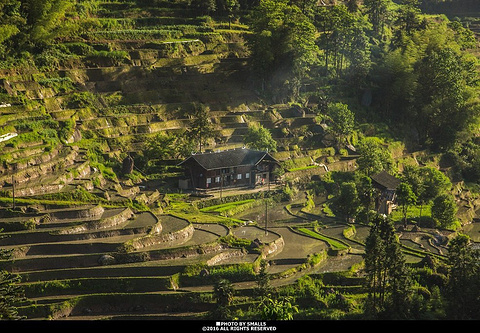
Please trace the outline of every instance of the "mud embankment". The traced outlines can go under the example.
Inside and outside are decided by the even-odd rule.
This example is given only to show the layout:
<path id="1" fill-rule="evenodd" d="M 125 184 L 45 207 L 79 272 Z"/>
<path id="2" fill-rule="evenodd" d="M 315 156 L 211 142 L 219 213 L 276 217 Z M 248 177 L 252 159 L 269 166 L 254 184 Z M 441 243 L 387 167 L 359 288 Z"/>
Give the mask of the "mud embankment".
<path id="1" fill-rule="evenodd" d="M 81 225 L 61 230 L 58 231 L 58 234 L 72 234 L 85 232 L 93 230 L 105 229 L 113 227 L 125 222 L 134 216 L 133 212 L 130 208 L 126 208 L 120 213 L 116 215 L 101 219 L 97 221 L 93 221 L 85 223 Z"/>
<path id="2" fill-rule="evenodd" d="M 130 241 L 125 244 L 125 248 L 129 250 L 138 250 L 149 247 L 160 245 L 164 245 L 170 247 L 182 244 L 186 242 L 192 238 L 194 231 L 194 227 L 190 224 L 182 229 L 174 232 L 170 232 L 166 234 L 156 233 L 149 233 L 151 234 Z"/>

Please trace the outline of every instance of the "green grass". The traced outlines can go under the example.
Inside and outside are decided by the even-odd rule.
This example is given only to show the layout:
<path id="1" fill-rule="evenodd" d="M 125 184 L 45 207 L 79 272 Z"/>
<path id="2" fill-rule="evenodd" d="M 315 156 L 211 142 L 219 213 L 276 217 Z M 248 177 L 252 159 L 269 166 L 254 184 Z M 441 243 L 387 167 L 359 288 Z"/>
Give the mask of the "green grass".
<path id="1" fill-rule="evenodd" d="M 256 201 L 253 199 L 249 199 L 245 200 L 233 202 L 207 207 L 200 209 L 201 212 L 215 212 L 220 213 L 231 209 L 240 205 L 242 205 L 250 203 Z"/>
<path id="2" fill-rule="evenodd" d="M 325 236 L 318 233 L 318 232 L 305 228 L 298 228 L 297 230 L 307 235 L 326 242 L 332 249 L 337 250 L 345 250 L 349 248 L 350 247 L 341 242 Z"/>
<path id="3" fill-rule="evenodd" d="M 421 207 L 419 206 L 410 206 L 407 211 L 407 219 L 414 219 L 412 220 L 418 219 L 421 217 L 423 218 L 427 217 L 431 217 L 431 206 L 430 204 L 426 204 Z M 401 207 L 398 207 L 397 209 L 392 212 L 391 217 L 393 221 L 402 221 L 403 219 L 403 215 Z"/>
<path id="4" fill-rule="evenodd" d="M 210 214 L 206 212 L 200 210 L 193 205 L 189 202 L 185 201 L 186 197 L 185 195 L 177 194 L 179 195 L 169 194 L 168 197 L 168 207 L 165 208 L 164 212 L 172 215 L 176 217 L 184 219 L 192 223 L 220 223 L 228 226 L 234 224 L 243 222 L 242 221 L 218 215 Z M 211 206 L 210 208 L 215 206 Z"/>

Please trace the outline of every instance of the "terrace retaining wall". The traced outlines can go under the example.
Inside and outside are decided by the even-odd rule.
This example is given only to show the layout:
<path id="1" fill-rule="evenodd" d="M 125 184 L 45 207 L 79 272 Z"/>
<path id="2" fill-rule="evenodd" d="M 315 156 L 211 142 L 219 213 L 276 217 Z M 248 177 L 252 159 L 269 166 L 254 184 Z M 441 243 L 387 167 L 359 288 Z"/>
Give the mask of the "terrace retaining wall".
<path id="1" fill-rule="evenodd" d="M 192 237 L 194 232 L 194 228 L 192 224 L 187 225 L 189 226 L 177 231 L 164 234 L 150 234 L 146 236 L 132 240 L 125 245 L 131 246 L 136 250 L 151 246 L 162 244 L 166 244 L 170 245 L 179 244 L 183 243 L 187 241 Z"/>
<path id="2" fill-rule="evenodd" d="M 90 218 L 101 217 L 105 210 L 101 205 L 98 205 L 93 207 L 84 209 L 79 209 L 62 211 L 50 213 L 51 219 L 53 221 L 64 219 L 83 218 Z"/>
<path id="3" fill-rule="evenodd" d="M 223 252 L 215 256 L 206 262 L 208 266 L 212 266 L 224 260 L 229 259 L 234 257 L 238 257 L 245 256 L 245 251 L 241 250 L 235 250 L 233 251 Z"/>
<path id="4" fill-rule="evenodd" d="M 283 238 L 279 234 L 279 238 L 270 243 L 266 244 L 262 247 L 261 254 L 262 258 L 264 259 L 268 256 L 274 253 L 277 253 L 283 250 L 285 243 Z"/>
<path id="5" fill-rule="evenodd" d="M 87 223 L 74 227 L 62 230 L 59 231 L 59 234 L 67 234 L 80 233 L 91 230 L 105 229 L 108 228 L 113 227 L 130 219 L 134 214 L 130 208 L 127 208 L 120 213 L 116 215 L 102 219 L 98 221 L 94 221 Z"/>

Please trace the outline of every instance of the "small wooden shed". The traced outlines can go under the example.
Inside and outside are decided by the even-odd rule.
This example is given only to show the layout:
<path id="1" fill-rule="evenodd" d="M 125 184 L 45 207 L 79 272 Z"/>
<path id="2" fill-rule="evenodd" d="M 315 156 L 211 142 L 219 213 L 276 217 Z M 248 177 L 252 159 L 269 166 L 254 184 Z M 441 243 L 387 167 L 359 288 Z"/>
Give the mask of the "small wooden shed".
<path id="1" fill-rule="evenodd" d="M 385 171 L 382 171 L 372 176 L 371 177 L 372 181 L 372 185 L 377 189 L 378 193 L 376 200 L 376 209 L 378 213 L 388 215 L 396 208 L 396 190 L 398 186 L 401 182 L 401 180 Z"/>

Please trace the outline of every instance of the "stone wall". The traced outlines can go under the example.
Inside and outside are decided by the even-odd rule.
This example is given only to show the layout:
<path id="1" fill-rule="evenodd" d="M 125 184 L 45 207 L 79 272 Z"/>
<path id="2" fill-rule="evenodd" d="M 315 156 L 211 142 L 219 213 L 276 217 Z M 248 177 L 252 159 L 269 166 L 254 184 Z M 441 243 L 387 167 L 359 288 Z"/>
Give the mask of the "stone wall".
<path id="1" fill-rule="evenodd" d="M 80 233 L 92 230 L 104 229 L 108 228 L 113 227 L 130 219 L 134 214 L 130 208 L 127 208 L 120 213 L 116 215 L 102 219 L 98 221 L 93 221 L 77 226 L 58 231 L 59 234 L 69 234 Z"/>
<path id="2" fill-rule="evenodd" d="M 97 205 L 97 206 L 81 209 L 67 210 L 63 210 L 58 212 L 54 212 L 50 213 L 51 221 L 55 221 L 63 219 L 86 218 L 100 218 L 103 214 L 105 210 L 101 205 Z"/>
<path id="3" fill-rule="evenodd" d="M 264 259 L 270 255 L 274 253 L 276 254 L 282 251 L 285 244 L 284 241 L 283 236 L 282 238 L 279 234 L 279 238 L 278 238 L 272 242 L 266 244 L 262 247 L 261 254 L 262 259 Z"/>
<path id="4" fill-rule="evenodd" d="M 135 251 L 143 248 L 161 244 L 164 244 L 169 246 L 182 244 L 189 240 L 193 236 L 194 228 L 192 224 L 190 224 L 182 229 L 174 232 L 166 233 L 168 234 L 151 233 L 143 237 L 135 239 L 125 244 L 128 247 L 132 247 Z"/>
<path id="5" fill-rule="evenodd" d="M 220 243 L 214 242 L 214 243 L 188 247 L 180 249 L 167 250 L 163 251 L 153 252 L 153 251 L 149 253 L 150 257 L 150 260 L 164 260 L 181 258 L 185 258 L 208 254 L 218 252 L 224 251 L 227 247 L 226 245 Z"/>
<path id="6" fill-rule="evenodd" d="M 208 266 L 212 266 L 217 264 L 222 261 L 235 257 L 238 257 L 245 256 L 246 252 L 243 250 L 232 250 L 234 251 L 223 252 L 215 256 L 206 262 Z"/>

